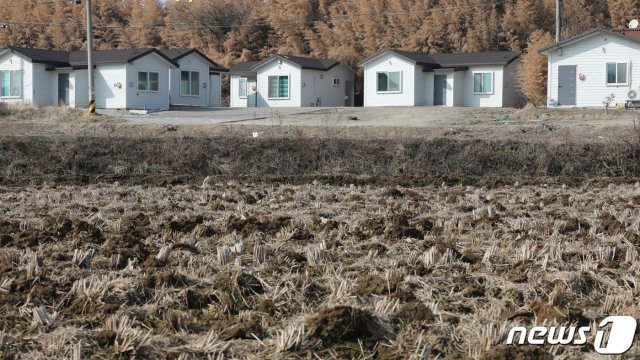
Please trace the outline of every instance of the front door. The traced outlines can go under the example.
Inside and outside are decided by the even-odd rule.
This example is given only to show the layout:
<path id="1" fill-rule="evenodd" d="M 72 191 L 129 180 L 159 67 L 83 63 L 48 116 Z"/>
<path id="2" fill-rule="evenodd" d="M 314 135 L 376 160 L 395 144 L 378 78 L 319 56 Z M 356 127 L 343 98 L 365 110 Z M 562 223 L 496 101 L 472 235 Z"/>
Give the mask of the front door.
<path id="1" fill-rule="evenodd" d="M 69 74 L 67 73 L 58 74 L 58 105 L 69 105 L 69 87 L 70 89 Z"/>
<path id="2" fill-rule="evenodd" d="M 558 98 L 558 106 L 576 106 L 576 66 L 559 66 Z"/>
<path id="3" fill-rule="evenodd" d="M 248 107 L 258 107 L 257 79 L 253 78 L 249 78 L 247 81 L 247 92 L 248 94 L 247 99 L 247 103 Z"/>
<path id="4" fill-rule="evenodd" d="M 434 75 L 434 106 L 446 106 L 447 84 L 447 75 Z"/>

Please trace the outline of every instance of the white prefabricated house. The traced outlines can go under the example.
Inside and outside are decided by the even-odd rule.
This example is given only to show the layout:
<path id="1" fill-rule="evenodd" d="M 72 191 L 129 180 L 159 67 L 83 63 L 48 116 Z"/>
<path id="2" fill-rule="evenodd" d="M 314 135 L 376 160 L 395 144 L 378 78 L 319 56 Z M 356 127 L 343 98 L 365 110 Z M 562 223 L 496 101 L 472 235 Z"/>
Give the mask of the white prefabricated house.
<path id="1" fill-rule="evenodd" d="M 175 105 L 209 107 L 221 107 L 221 88 L 222 84 L 221 73 L 229 71 L 196 49 L 192 48 L 186 49 L 166 49 L 160 51 L 179 65 L 177 69 L 174 68 L 169 70 L 170 82 L 170 104 Z"/>
<path id="2" fill-rule="evenodd" d="M 354 71 L 336 60 L 326 59 L 317 59 L 287 55 L 274 55 L 267 59 L 259 62 L 254 61 L 241 63 L 231 68 L 230 107 L 334 107 L 353 106 L 354 90 Z"/>
<path id="3" fill-rule="evenodd" d="M 515 107 L 523 104 L 524 98 L 516 78 L 520 62 L 520 54 L 513 52 L 496 52 L 445 54 L 428 54 L 386 49 L 375 54 L 359 63 L 358 66 L 364 69 L 364 106 L 370 107 L 381 106 L 433 106 L 456 107 Z"/>
<path id="4" fill-rule="evenodd" d="M 615 94 L 614 102 L 625 103 L 639 100 L 640 84 L 640 66 L 633 66 L 640 63 L 640 40 L 618 31 L 613 31 L 603 28 L 597 28 L 539 50 L 548 57 L 548 107 L 603 107 L 605 97 Z M 639 80 L 636 84 L 634 80 L 636 76 Z"/>
<path id="5" fill-rule="evenodd" d="M 64 105 L 72 107 L 86 108 L 89 102 L 88 87 L 87 54 L 83 51 L 59 51 L 12 47 L 7 47 L 0 50 L 0 77 L 2 86 L 0 90 L 0 102 L 19 102 L 36 106 L 49 106 Z M 156 49 L 122 49 L 93 51 L 96 108 L 125 109 L 166 110 L 171 106 L 170 89 L 180 88 L 180 82 L 171 83 L 171 71 L 177 72 L 180 64 Z M 198 82 L 197 87 L 208 88 L 210 69 L 208 66 L 203 72 L 204 83 Z M 213 98 L 208 89 L 203 92 L 207 107 Z M 219 100 L 219 78 L 216 95 Z"/>

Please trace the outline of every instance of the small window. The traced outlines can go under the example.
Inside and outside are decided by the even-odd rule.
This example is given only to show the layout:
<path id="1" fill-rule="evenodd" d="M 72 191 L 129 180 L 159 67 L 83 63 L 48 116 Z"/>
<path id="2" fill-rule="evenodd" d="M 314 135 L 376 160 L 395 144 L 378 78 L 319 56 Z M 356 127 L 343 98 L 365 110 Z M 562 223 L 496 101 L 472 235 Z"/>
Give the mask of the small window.
<path id="1" fill-rule="evenodd" d="M 159 91 L 159 73 L 155 72 L 138 72 L 138 91 L 150 91 L 155 92 Z"/>
<path id="2" fill-rule="evenodd" d="M 268 76 L 268 97 L 271 99 L 289 99 L 289 76 Z"/>
<path id="3" fill-rule="evenodd" d="M 628 85 L 628 63 L 607 63 L 607 85 Z"/>
<path id="4" fill-rule="evenodd" d="M 386 92 L 393 93 L 401 92 L 401 72 L 377 72 L 377 92 L 386 93 Z"/>
<path id="5" fill-rule="evenodd" d="M 0 96 L 5 97 L 20 97 L 22 85 L 21 80 L 21 73 L 18 69 L 17 71 L 1 71 L 0 74 L 1 87 L 0 92 Z"/>
<path id="6" fill-rule="evenodd" d="M 340 84 L 340 79 L 338 78 L 334 78 L 333 81 L 333 85 L 335 86 L 339 86 Z"/>
<path id="7" fill-rule="evenodd" d="M 180 94 L 182 96 L 199 96 L 200 83 L 199 76 L 199 72 L 191 71 L 181 71 L 181 75 Z"/>
<path id="8" fill-rule="evenodd" d="M 480 72 L 478 73 L 474 73 L 474 94 L 493 94 L 493 82 L 494 72 Z"/>
<path id="9" fill-rule="evenodd" d="M 239 97 L 242 98 L 246 98 L 247 96 L 247 79 L 245 78 L 240 78 L 239 81 Z"/>

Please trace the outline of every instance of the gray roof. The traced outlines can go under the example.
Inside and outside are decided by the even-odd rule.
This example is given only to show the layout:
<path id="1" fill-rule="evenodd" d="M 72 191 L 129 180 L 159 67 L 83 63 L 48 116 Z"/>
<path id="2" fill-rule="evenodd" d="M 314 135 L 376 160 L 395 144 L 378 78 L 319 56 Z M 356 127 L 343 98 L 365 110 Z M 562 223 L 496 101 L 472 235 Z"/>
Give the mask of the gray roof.
<path id="1" fill-rule="evenodd" d="M 640 44 L 640 40 L 636 38 L 626 35 L 621 32 L 611 30 L 603 27 L 598 27 L 600 28 L 595 28 L 580 34 L 571 38 L 567 39 L 555 44 L 538 50 L 541 53 L 547 53 L 550 51 L 558 49 L 590 37 L 596 34 L 604 34 L 628 40 Z"/>
<path id="2" fill-rule="evenodd" d="M 190 54 L 194 53 L 198 55 L 210 64 L 210 71 L 221 72 L 226 72 L 230 70 L 214 61 L 198 50 L 194 48 L 177 48 L 175 49 L 163 49 L 159 51 L 176 62 L 177 61 L 182 58 Z"/>
<path id="3" fill-rule="evenodd" d="M 416 64 L 424 66 L 431 69 L 448 68 L 462 68 L 471 66 L 486 65 L 500 65 L 504 66 L 509 64 L 518 58 L 520 54 L 516 52 L 502 51 L 486 52 L 464 53 L 453 53 L 431 54 L 413 52 L 391 49 L 385 49 L 362 61 L 357 65 L 361 67 L 381 54 L 390 52 L 398 55 Z"/>
<path id="4" fill-rule="evenodd" d="M 320 59 L 288 55 L 274 55 L 262 61 L 248 61 L 237 64 L 231 67 L 230 72 L 240 74 L 255 74 L 258 68 L 271 61 L 279 58 L 284 59 L 299 66 L 303 69 L 322 71 L 327 71 L 341 63 L 337 60 L 331 59 Z"/>
<path id="5" fill-rule="evenodd" d="M 274 58 L 281 57 L 290 61 L 295 64 L 299 65 L 303 69 L 315 70 L 322 71 L 327 71 L 336 66 L 340 64 L 340 62 L 336 60 L 332 59 L 320 59 L 287 55 L 275 55 L 270 58 L 264 61 L 266 62 Z"/>
<path id="6" fill-rule="evenodd" d="M 62 51 L 14 47 L 7 47 L 3 49 L 20 54 L 35 63 L 41 63 L 56 67 L 66 67 L 87 66 L 87 55 L 86 51 Z M 143 48 L 141 49 L 125 49 L 103 50 L 95 50 L 93 53 L 93 60 L 95 65 L 104 64 L 129 63 L 154 52 L 173 65 L 178 66 L 176 62 L 154 48 Z"/>
<path id="7" fill-rule="evenodd" d="M 178 64 L 172 59 L 168 57 L 161 52 L 153 48 L 142 48 L 140 49 L 125 49 L 103 50 L 97 50 L 93 52 L 93 61 L 95 65 L 103 64 L 129 63 L 154 52 L 178 68 Z M 76 66 L 87 65 L 87 53 L 84 51 L 75 51 L 70 53 L 69 62 L 71 66 Z"/>
<path id="8" fill-rule="evenodd" d="M 25 48 L 9 46 L 2 49 L 2 50 L 6 50 L 20 54 L 28 59 L 33 63 L 39 63 L 55 65 L 60 66 L 64 66 L 68 64 L 69 58 L 69 52 L 63 51 L 48 50 L 42 49 Z"/>
<path id="9" fill-rule="evenodd" d="M 230 68 L 229 71 L 231 73 L 252 74 L 256 74 L 256 70 L 252 70 L 254 66 L 260 63 L 260 61 L 245 61 L 247 62 L 242 62 L 235 65 Z"/>

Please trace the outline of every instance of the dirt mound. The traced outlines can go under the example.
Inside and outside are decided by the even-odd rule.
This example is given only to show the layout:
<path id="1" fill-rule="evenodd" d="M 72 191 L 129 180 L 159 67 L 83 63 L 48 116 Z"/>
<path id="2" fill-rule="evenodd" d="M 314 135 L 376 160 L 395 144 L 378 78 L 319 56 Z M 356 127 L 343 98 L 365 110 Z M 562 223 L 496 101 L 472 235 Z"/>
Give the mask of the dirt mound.
<path id="1" fill-rule="evenodd" d="M 202 224 L 204 220 L 202 216 L 200 215 L 194 217 L 190 217 L 182 215 L 175 219 L 169 222 L 169 228 L 173 231 L 179 232 L 188 233 L 194 230 L 198 225 Z"/>
<path id="2" fill-rule="evenodd" d="M 10 235 L 4 234 L 0 234 L 0 246 L 7 246 L 12 243 L 13 243 L 14 240 L 12 236 Z"/>
<path id="3" fill-rule="evenodd" d="M 221 290 L 233 297 L 242 297 L 265 293 L 261 282 L 253 275 L 243 272 L 225 272 L 216 275 L 214 279 L 214 287 L 219 290 Z"/>
<path id="4" fill-rule="evenodd" d="M 185 293 L 187 309 L 201 309 L 205 308 L 216 300 L 216 296 L 209 295 L 201 290 L 197 289 L 187 289 L 186 293 Z"/>
<path id="5" fill-rule="evenodd" d="M 566 234 L 575 232 L 579 231 L 581 232 L 585 232 L 589 230 L 590 228 L 590 224 L 584 220 L 576 218 L 571 218 L 566 221 L 566 225 L 558 231 L 562 234 Z"/>
<path id="6" fill-rule="evenodd" d="M 367 295 L 385 295 L 393 293 L 397 290 L 398 283 L 402 281 L 402 277 L 397 276 L 393 275 L 386 279 L 376 275 L 366 275 L 358 279 L 356 288 L 356 292 L 360 295 L 366 296 Z"/>
<path id="7" fill-rule="evenodd" d="M 395 199 L 404 197 L 405 195 L 403 192 L 395 188 L 391 188 L 384 191 L 383 190 L 382 196 L 385 197 L 390 197 L 395 198 Z"/>
<path id="8" fill-rule="evenodd" d="M 220 333 L 220 340 L 243 339 L 249 339 L 253 340 L 255 336 L 262 339 L 263 333 L 262 335 L 263 330 L 260 321 L 259 317 L 252 317 L 250 318 L 241 320 L 241 321 L 226 328 Z"/>
<path id="9" fill-rule="evenodd" d="M 291 219 L 290 217 L 285 217 L 269 218 L 263 217 L 259 218 L 252 216 L 244 218 L 240 218 L 234 215 L 232 215 L 227 222 L 226 229 L 230 232 L 236 231 L 238 233 L 244 236 L 248 236 L 256 232 L 261 232 L 270 235 L 274 235 L 284 227 L 288 225 Z"/>
<path id="10" fill-rule="evenodd" d="M 534 312 L 539 324 L 546 320 L 550 322 L 554 320 L 558 323 L 564 323 L 567 319 L 567 314 L 562 310 L 550 305 L 540 301 L 533 301 L 529 306 L 530 310 Z"/>
<path id="11" fill-rule="evenodd" d="M 405 322 L 423 321 L 432 322 L 435 320 L 435 316 L 430 308 L 429 308 L 422 302 L 416 301 L 412 301 L 401 306 L 399 310 L 395 314 L 396 318 Z"/>
<path id="12" fill-rule="evenodd" d="M 408 216 L 399 214 L 393 216 L 387 224 L 385 229 L 384 234 L 385 239 L 392 240 L 399 240 L 407 237 L 412 238 L 423 239 L 423 233 L 414 226 L 410 225 Z"/>
<path id="13" fill-rule="evenodd" d="M 363 239 L 369 238 L 370 237 L 383 235 L 385 231 L 385 221 L 384 217 L 370 217 L 358 223 L 353 234 L 358 236 Z"/>
<path id="14" fill-rule="evenodd" d="M 624 225 L 613 215 L 609 213 L 603 215 L 599 218 L 601 226 L 602 232 L 606 234 L 611 236 L 619 234 L 625 229 Z"/>
<path id="15" fill-rule="evenodd" d="M 382 324 L 380 320 L 367 311 L 347 306 L 340 306 L 321 310 L 308 320 L 307 324 L 310 330 L 310 337 L 322 340 L 323 346 L 334 343 L 354 341 L 359 339 L 375 341 L 386 339 L 391 335 L 386 327 Z"/>
<path id="16" fill-rule="evenodd" d="M 134 213 L 127 215 L 121 217 L 121 224 L 122 228 L 127 230 L 140 228 L 141 227 L 146 227 L 150 225 L 150 221 L 149 216 L 144 213 L 140 212 L 134 212 Z"/>
<path id="17" fill-rule="evenodd" d="M 153 279 L 154 281 L 154 286 L 152 287 L 159 286 L 164 286 L 178 288 L 188 286 L 190 285 L 190 281 L 185 275 L 179 274 L 174 271 L 166 271 L 157 273 Z"/>
<path id="18" fill-rule="evenodd" d="M 373 275 L 369 275 L 360 278 L 357 283 L 356 290 L 358 294 L 363 295 L 383 295 L 392 291 L 387 285 L 387 281 L 379 276 Z"/>
<path id="19" fill-rule="evenodd" d="M 118 260 L 115 265 L 117 269 L 121 269 L 125 267 L 130 259 L 135 259 L 140 263 L 144 263 L 150 256 L 150 252 L 146 245 L 140 241 L 140 237 L 136 236 L 135 233 L 129 234 L 123 233 L 122 235 L 115 235 L 109 238 L 104 246 L 101 248 L 100 253 L 107 257 L 116 256 Z"/>

